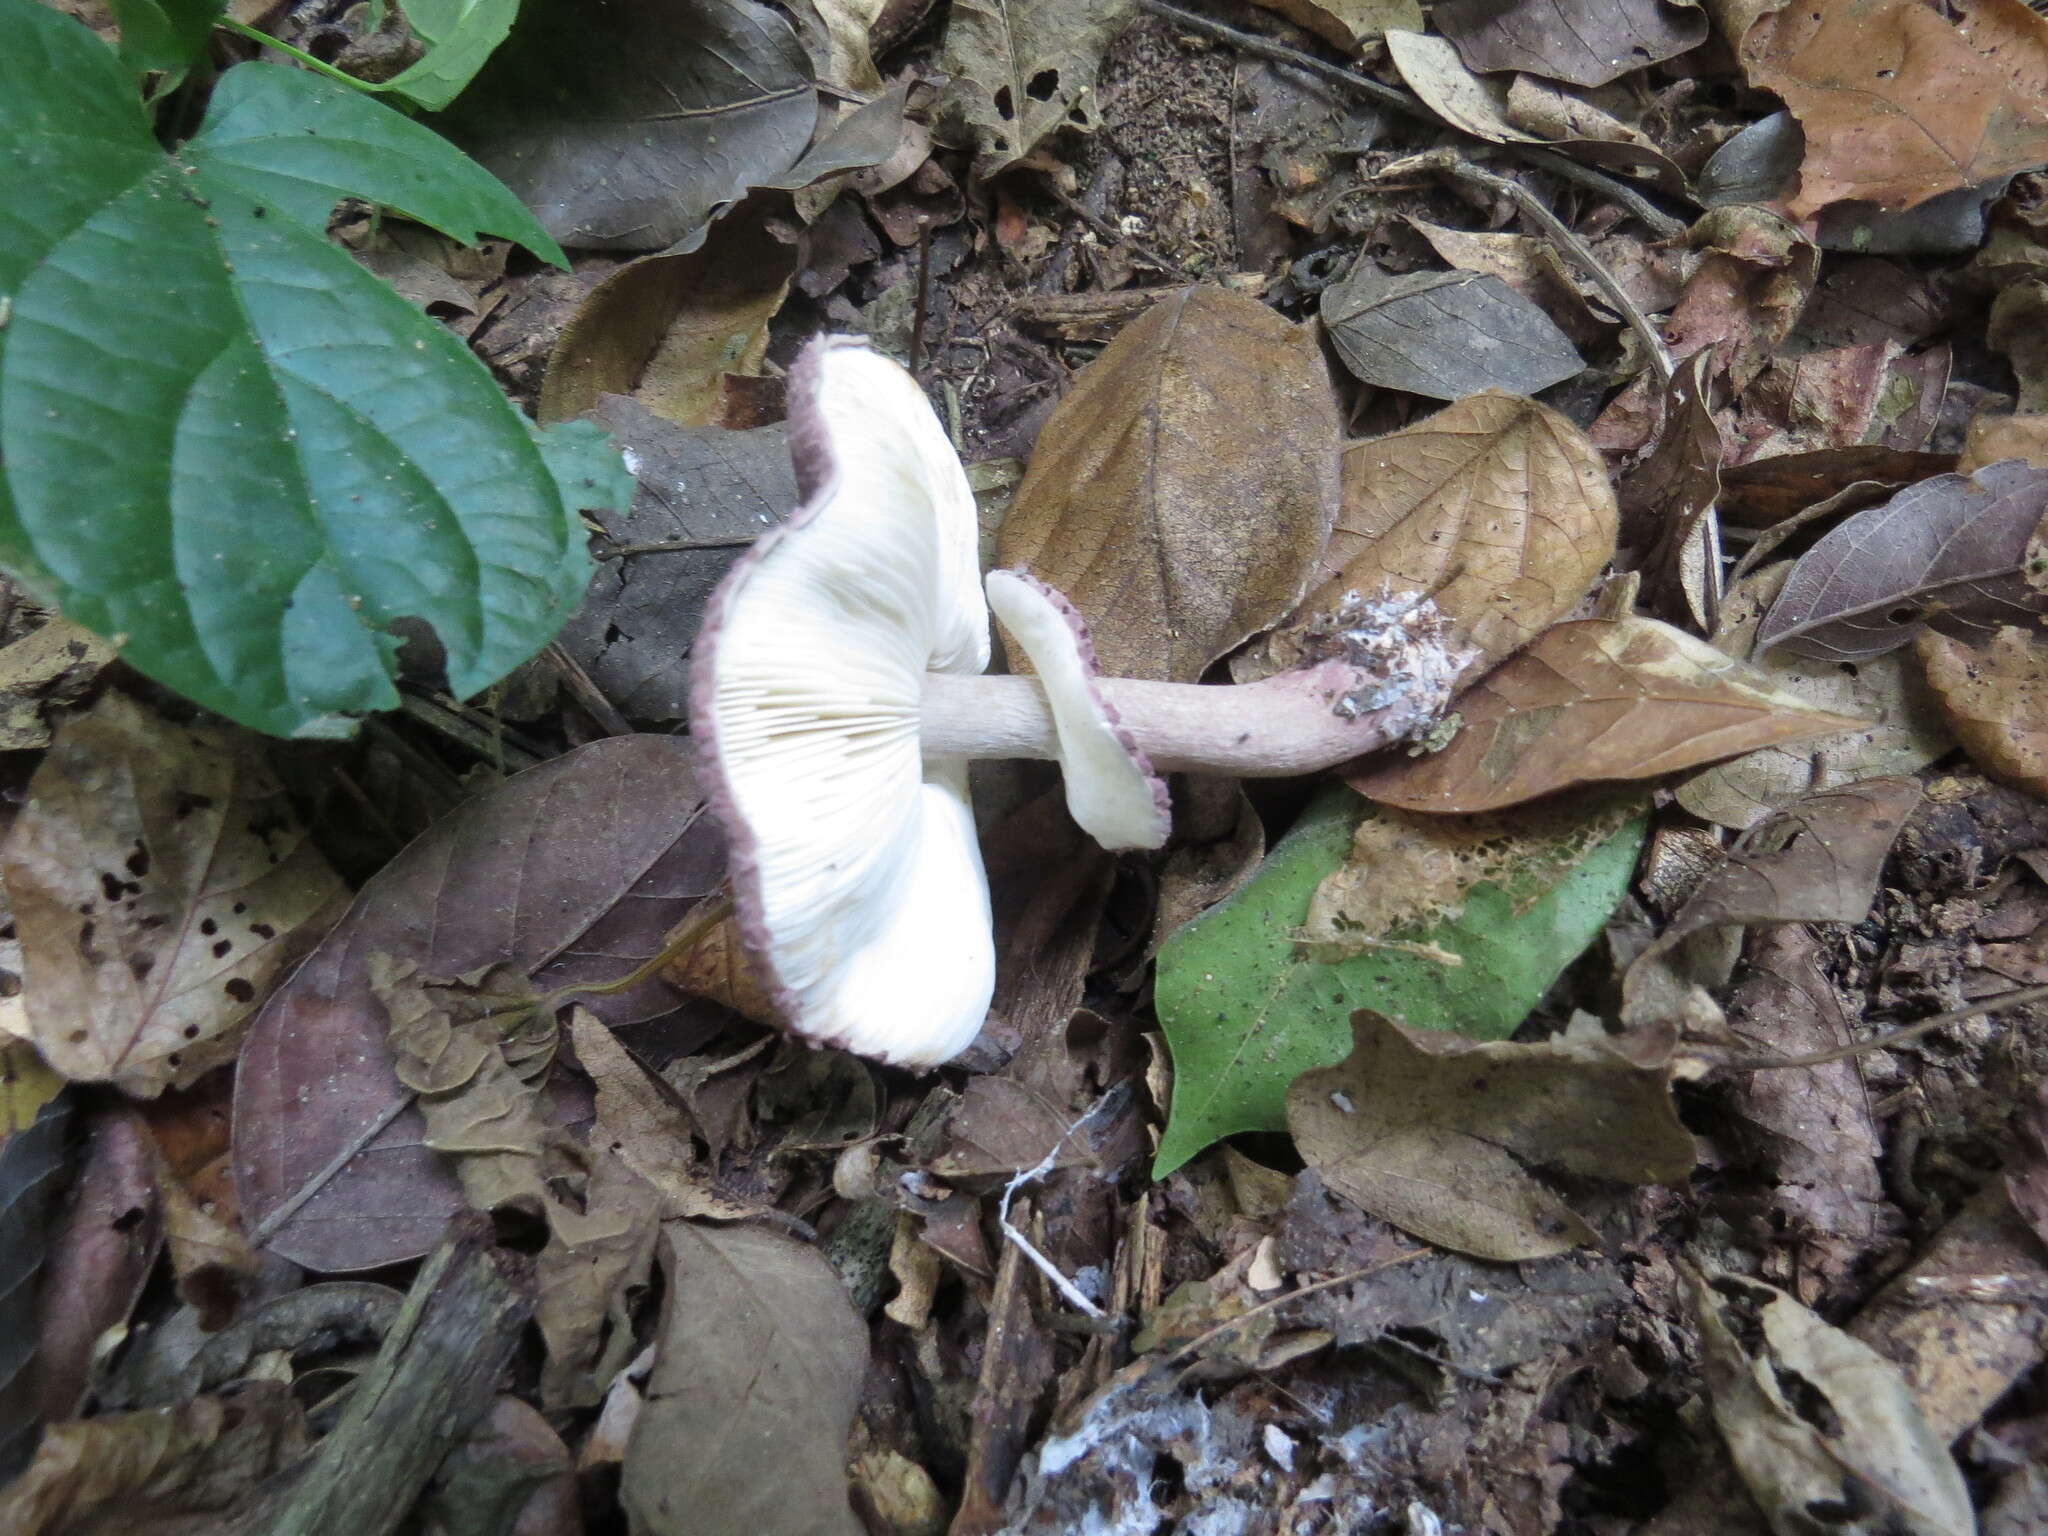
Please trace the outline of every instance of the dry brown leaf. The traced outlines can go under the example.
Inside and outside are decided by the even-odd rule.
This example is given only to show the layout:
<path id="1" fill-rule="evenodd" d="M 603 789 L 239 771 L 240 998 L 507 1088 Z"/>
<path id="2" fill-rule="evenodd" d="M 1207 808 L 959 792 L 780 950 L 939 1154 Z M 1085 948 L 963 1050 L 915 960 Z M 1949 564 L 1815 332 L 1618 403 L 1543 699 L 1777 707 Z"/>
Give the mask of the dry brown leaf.
<path id="1" fill-rule="evenodd" d="M 1761 648 L 1782 647 L 1824 661 L 1860 660 L 1908 644 L 1929 622 L 1983 636 L 1997 623 L 2024 620 L 2048 605 L 2028 579 L 2030 538 L 2048 509 L 2048 472 L 2016 460 L 1986 466 L 1969 476 L 1941 475 L 1909 487 L 1886 502 L 1858 513 L 1833 529 L 1797 560 L 1756 634 Z"/>
<path id="2" fill-rule="evenodd" d="M 2030 632 L 2011 626 L 2000 628 L 1988 642 L 1974 648 L 1958 639 L 1929 630 L 1922 633 L 1915 645 L 1927 679 L 1957 740 L 1986 775 L 2038 796 L 2048 797 L 2048 653 Z"/>
<path id="3" fill-rule="evenodd" d="M 1710 927 L 1795 922 L 1857 923 L 1867 916 L 1889 848 L 1924 795 L 1919 785 L 1908 778 L 1874 779 L 1811 795 L 1751 831 L 1723 863 L 1711 870 L 1659 940 L 1659 947 Z"/>
<path id="4" fill-rule="evenodd" d="M 1533 1165 L 1633 1183 L 1678 1183 L 1692 1170 L 1696 1150 L 1670 1101 L 1668 1063 L 1631 1058 L 1624 1043 L 1592 1027 L 1537 1044 L 1476 1044 L 1441 1031 L 1406 1031 L 1369 1009 L 1353 1014 L 1354 1050 L 1342 1064 L 1302 1074 L 1288 1092 L 1288 1124 L 1303 1158 L 1329 1186 L 1385 1220 L 1440 1246 L 1503 1262 L 1545 1257 L 1594 1238 L 1593 1230 L 1528 1172 Z"/>
<path id="5" fill-rule="evenodd" d="M 260 1259 L 245 1237 L 215 1211 L 208 1209 L 160 1156 L 157 1171 L 157 1185 L 163 1216 L 166 1247 L 180 1295 L 201 1314 L 203 1327 L 212 1332 L 230 1322 L 242 1287 L 259 1272 Z"/>
<path id="6" fill-rule="evenodd" d="M 596 1084 L 596 1126 L 590 1143 L 596 1160 L 616 1159 L 644 1179 L 661 1195 L 663 1218 L 742 1219 L 760 1214 L 759 1205 L 718 1194 L 698 1153 L 689 1120 L 666 1086 L 646 1072 L 621 1045 L 612 1031 L 580 1007 L 571 1013 L 570 1034 L 577 1062 Z"/>
<path id="7" fill-rule="evenodd" d="M 1614 553 L 1617 507 L 1601 456 L 1578 428 L 1556 412 L 1527 399 L 1489 392 L 1458 402 L 1413 426 L 1380 438 L 1348 444 L 1343 457 L 1343 505 L 1319 567 L 1323 580 L 1299 611 L 1304 618 L 1335 611 L 1346 590 L 1427 593 L 1456 625 L 1459 643 L 1479 649 L 1479 670 L 1519 649 L 1575 607 Z M 1292 664 L 1284 638 L 1267 647 L 1276 667 Z"/>
<path id="8" fill-rule="evenodd" d="M 232 1397 L 201 1397 L 177 1407 L 109 1415 L 48 1426 L 31 1465 L 0 1493 L 0 1529 L 12 1536 L 146 1536 L 153 1531 L 232 1530 L 236 1512 L 248 1506 L 261 1479 L 295 1460 L 309 1442 L 303 1414 L 287 1383 L 258 1381 L 241 1383 Z"/>
<path id="9" fill-rule="evenodd" d="M 240 1029 L 277 976 L 337 921 L 348 894 L 299 824 L 255 737 L 240 732 L 172 726 L 120 695 L 108 694 L 90 711 L 67 722 L 30 782 L 29 801 L 0 855 L 0 866 L 23 948 L 23 990 L 31 1033 L 48 1065 L 73 1080 L 108 1080 L 142 1098 L 192 1081 L 233 1055 Z"/>
<path id="10" fill-rule="evenodd" d="M 1788 205 L 1796 218 L 1842 200 L 1869 200 L 1888 210 L 1905 208 L 1952 189 L 1977 185 L 2048 161 L 2048 107 L 2039 84 L 2048 70 L 2048 24 L 2019 0 L 1952 0 L 1942 9 L 1914 0 L 1833 0 L 1830 4 L 1757 5 L 1754 0 L 1722 0 L 1722 21 L 1752 84 L 1778 94 L 1801 123 L 1805 142 L 1798 192 Z"/>
<path id="11" fill-rule="evenodd" d="M 636 1531 L 657 1536 L 857 1536 L 862 1528 L 848 1504 L 844 1449 L 867 1365 L 868 1335 L 835 1269 L 816 1249 L 787 1235 L 757 1227 L 712 1228 L 672 1221 L 663 1227 L 662 1263 L 667 1285 L 658 1353 L 625 1455 L 621 1498 Z"/>
<path id="12" fill-rule="evenodd" d="M 635 1345 L 631 1301 L 648 1285 L 660 1227 L 661 1201 L 654 1189 L 624 1162 L 598 1152 L 578 1210 L 555 1200 L 548 1207 L 549 1241 L 535 1262 L 535 1322 L 548 1354 L 539 1383 L 543 1403 L 551 1410 L 593 1407 L 603 1398 L 608 1383 L 626 1366 Z"/>
<path id="13" fill-rule="evenodd" d="M 1860 1062 L 1847 1059 L 1807 1068 L 1732 1074 L 1721 1087 L 1735 1120 L 1742 1165 L 1756 1169 L 1769 1188 L 1767 1218 L 1778 1251 L 1767 1258 L 1767 1274 L 1780 1272 L 1809 1301 L 1848 1281 L 1872 1252 L 1898 1237 L 1902 1223 L 1888 1199 L 1879 1167 L 1884 1145 Z M 1850 1016 L 1828 971 L 1829 945 L 1806 923 L 1767 924 L 1751 935 L 1725 1014 L 1739 1051 L 1752 1056 L 1792 1056 L 1829 1051 L 1852 1043 Z"/>
<path id="14" fill-rule="evenodd" d="M 776 239 L 754 205 L 745 205 L 713 226 L 703 244 L 685 254 L 659 252 L 625 264 L 593 288 L 560 335 L 550 355 L 536 413 L 543 423 L 567 420 L 595 409 L 604 394 L 629 394 L 657 415 L 684 427 L 727 425 L 726 375 L 758 375 L 766 357 L 769 322 L 780 309 L 798 265 L 797 248 Z"/>
<path id="15" fill-rule="evenodd" d="M 1722 607 L 1717 647 L 1746 660 L 1779 689 L 1800 698 L 1809 709 L 1865 717 L 1864 726 L 1811 743 L 1766 747 L 1692 777 L 1677 788 L 1676 799 L 1695 815 L 1729 828 L 1743 829 L 1810 792 L 1880 776 L 1913 772 L 1952 749 L 1953 743 L 1918 666 L 1901 651 L 1842 666 L 1780 652 L 1754 655 L 1755 629 L 1791 566 L 1785 561 L 1737 580 Z"/>
<path id="16" fill-rule="evenodd" d="M 1106 675 L 1192 682 L 1218 657 L 1292 610 L 1327 536 L 1338 505 L 1339 421 L 1316 337 L 1249 297 L 1214 287 L 1193 287 L 1162 300 L 1135 321 L 1081 374 L 1046 424 L 1001 528 L 999 563 L 1026 569 L 1065 593 L 1088 619 L 1099 661 Z"/>
<path id="17" fill-rule="evenodd" d="M 1370 799 L 1411 810 L 1462 813 L 1499 809 L 1582 783 L 1654 777 L 1776 743 L 1857 727 L 1864 722 L 1814 709 L 1751 667 L 1658 620 L 1632 618 L 1619 621 L 1586 620 L 1557 625 L 1458 699 L 1459 731 L 1441 752 L 1352 771 L 1346 781 Z"/>
<path id="18" fill-rule="evenodd" d="M 1974 1536 L 1977 1528 L 1967 1488 L 1942 1436 L 1930 1427 L 1898 1366 L 1863 1342 L 1829 1325 L 1781 1291 L 1746 1277 L 1688 1275 L 1714 1417 L 1743 1480 L 1780 1536 L 1826 1528 L 1852 1536 Z"/>

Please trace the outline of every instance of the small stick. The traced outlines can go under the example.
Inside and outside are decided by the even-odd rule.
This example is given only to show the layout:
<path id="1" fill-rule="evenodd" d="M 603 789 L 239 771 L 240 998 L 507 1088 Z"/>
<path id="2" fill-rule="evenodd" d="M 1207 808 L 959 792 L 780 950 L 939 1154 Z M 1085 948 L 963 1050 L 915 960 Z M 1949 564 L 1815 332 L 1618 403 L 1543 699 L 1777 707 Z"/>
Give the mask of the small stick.
<path id="1" fill-rule="evenodd" d="M 609 549 L 596 551 L 593 557 L 601 562 L 648 554 L 745 547 L 757 542 L 758 534 L 745 534 L 693 539 L 668 540 L 626 545 L 616 545 Z"/>
<path id="2" fill-rule="evenodd" d="M 918 243 L 917 286 L 907 366 L 913 375 L 922 381 L 925 352 L 924 334 L 929 302 L 930 268 L 930 232 L 928 227 L 920 226 Z"/>
<path id="3" fill-rule="evenodd" d="M 1531 221 L 1588 276 L 1644 344 L 1660 383 L 1669 384 L 1677 366 L 1660 333 L 1600 258 L 1529 189 L 1513 179 L 1476 166 L 1451 150 L 1441 149 L 1418 157 L 1419 163 L 1432 170 L 1455 176 L 1510 199 L 1527 219 Z"/>
<path id="4" fill-rule="evenodd" d="M 557 641 L 546 647 L 544 654 L 576 701 L 609 737 L 633 734 L 632 726 L 576 658 Z"/>
<path id="5" fill-rule="evenodd" d="M 2048 985 L 2037 985 L 2000 994 L 1871 1038 L 1826 1051 L 1788 1058 L 1757 1057 L 1739 1058 L 1717 1064 L 1720 1068 L 1733 1071 L 1753 1071 L 1806 1068 L 1828 1064 L 1850 1057 L 1907 1043 L 1931 1032 L 1971 1018 L 2048 1000 Z"/>
<path id="6" fill-rule="evenodd" d="M 1511 142 L 1497 146 L 1441 119 L 1417 96 L 1252 33 L 1241 31 L 1161 0 L 1137 0 L 1141 8 L 1190 29 L 1222 40 L 1241 50 L 1291 65 L 1337 84 L 1380 105 L 1455 134 L 1464 139 L 1508 151 L 1552 173 L 1586 187 L 1624 207 L 1663 240 L 1675 239 L 1684 233 L 1687 224 L 1662 211 L 1632 187 L 1593 168 L 1581 165 L 1547 146 Z"/>
<path id="7" fill-rule="evenodd" d="M 1058 187 L 1048 182 L 1047 188 L 1055 200 L 1105 238 L 1115 243 L 1125 244 L 1133 254 L 1163 272 L 1186 276 L 1186 270 L 1179 264 L 1141 244 L 1103 217 L 1097 214 Z"/>

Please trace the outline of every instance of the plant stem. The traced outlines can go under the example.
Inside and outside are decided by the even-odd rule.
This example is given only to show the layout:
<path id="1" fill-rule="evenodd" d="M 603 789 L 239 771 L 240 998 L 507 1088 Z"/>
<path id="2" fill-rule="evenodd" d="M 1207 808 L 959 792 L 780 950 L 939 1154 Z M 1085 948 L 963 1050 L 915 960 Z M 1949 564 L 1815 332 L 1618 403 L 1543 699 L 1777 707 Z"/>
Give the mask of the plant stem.
<path id="1" fill-rule="evenodd" d="M 220 27 L 282 53 L 313 71 L 359 91 L 376 93 L 375 86 L 346 73 L 304 51 L 231 17 L 223 16 L 215 23 Z"/>

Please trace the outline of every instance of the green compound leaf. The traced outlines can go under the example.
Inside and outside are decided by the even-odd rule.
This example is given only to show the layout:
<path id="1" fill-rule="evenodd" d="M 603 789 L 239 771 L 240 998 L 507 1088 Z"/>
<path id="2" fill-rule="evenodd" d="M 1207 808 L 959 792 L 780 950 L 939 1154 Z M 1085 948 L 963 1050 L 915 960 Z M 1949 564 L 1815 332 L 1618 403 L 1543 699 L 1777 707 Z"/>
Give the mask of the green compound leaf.
<path id="1" fill-rule="evenodd" d="M 1368 1006 L 1413 1029 L 1453 1029 L 1479 1039 L 1503 1039 L 1518 1027 L 1561 971 L 1594 939 L 1628 886 L 1645 824 L 1636 816 L 1578 860 L 1529 877 L 1473 885 L 1458 915 L 1412 934 L 1408 948 L 1377 948 L 1331 964 L 1314 957 L 1300 939 L 1319 885 L 1346 864 L 1360 820 L 1376 812 L 1362 798 L 1338 785 L 1317 798 L 1244 888 L 1176 933 L 1159 952 L 1154 998 L 1176 1068 L 1171 1114 L 1153 1169 L 1162 1178 L 1209 1144 L 1234 1132 L 1286 1130 L 1286 1092 L 1298 1074 L 1342 1061 L 1352 1049 L 1351 1012 Z M 1433 948 L 1460 957 L 1452 966 L 1421 952 Z"/>
<path id="2" fill-rule="evenodd" d="M 427 111 L 440 111 L 451 104 L 509 33 L 519 9 L 519 0 L 402 0 L 400 6 L 415 35 L 429 46 L 423 57 L 396 76 L 373 89 L 401 97 Z"/>
<path id="3" fill-rule="evenodd" d="M 589 573 L 577 516 L 532 430 L 463 345 L 326 241 L 325 222 L 339 197 L 366 197 L 462 240 L 501 234 L 560 264 L 561 252 L 504 187 L 430 131 L 354 91 L 290 69 L 247 63 L 222 76 L 199 134 L 174 158 L 157 147 L 130 80 L 113 54 L 80 25 L 29 0 L 0 2 L 0 563 L 77 622 L 120 641 L 131 664 L 212 709 L 274 735 L 345 736 L 362 713 L 394 706 L 395 622 L 417 619 L 438 633 L 453 690 L 474 693 L 540 649 L 580 599 Z"/>
<path id="4" fill-rule="evenodd" d="M 119 57 L 136 74 L 160 72 L 166 77 L 161 86 L 166 90 L 178 84 L 205 47 L 209 33 L 224 7 L 225 0 L 109 0 L 109 8 L 120 30 Z"/>

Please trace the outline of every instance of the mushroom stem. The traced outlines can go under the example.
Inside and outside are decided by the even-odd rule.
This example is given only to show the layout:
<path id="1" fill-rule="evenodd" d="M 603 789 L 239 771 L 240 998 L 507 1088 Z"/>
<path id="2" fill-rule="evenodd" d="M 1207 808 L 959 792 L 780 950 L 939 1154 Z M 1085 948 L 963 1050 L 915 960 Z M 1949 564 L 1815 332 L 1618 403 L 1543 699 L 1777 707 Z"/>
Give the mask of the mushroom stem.
<path id="1" fill-rule="evenodd" d="M 1115 711 L 1121 728 L 1156 770 L 1205 772 L 1241 778 L 1296 776 L 1320 771 L 1401 740 L 1432 723 L 1440 705 L 1403 691 L 1380 709 L 1356 709 L 1361 683 L 1381 684 L 1342 660 L 1330 660 L 1248 684 L 1215 686 L 1100 677 L 1094 685 Z M 1034 678 L 1016 676 L 930 673 L 923 682 L 922 745 L 927 758 L 1059 758 L 1060 745 L 1044 691 Z"/>

